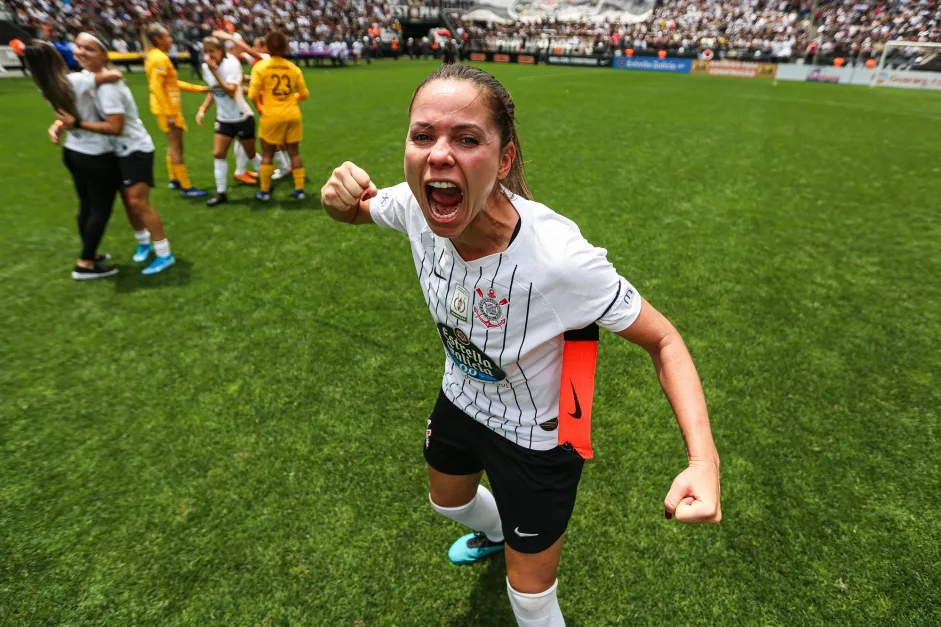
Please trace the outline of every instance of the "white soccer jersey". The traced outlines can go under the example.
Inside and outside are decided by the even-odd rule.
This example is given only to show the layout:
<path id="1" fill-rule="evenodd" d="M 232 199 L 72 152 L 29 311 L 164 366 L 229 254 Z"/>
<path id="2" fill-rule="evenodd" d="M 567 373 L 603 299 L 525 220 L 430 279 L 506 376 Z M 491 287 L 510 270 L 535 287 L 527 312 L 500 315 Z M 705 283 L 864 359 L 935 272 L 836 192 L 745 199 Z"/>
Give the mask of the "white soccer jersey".
<path id="1" fill-rule="evenodd" d="M 150 153 L 155 151 L 155 146 L 150 135 L 140 119 L 138 109 L 132 94 L 124 80 L 116 83 L 104 84 L 99 87 L 96 102 L 97 107 L 102 115 L 120 114 L 124 116 L 124 124 L 122 134 L 117 137 L 109 138 L 113 143 L 115 152 L 118 157 L 124 157 L 136 152 Z"/>
<path id="2" fill-rule="evenodd" d="M 615 332 L 628 328 L 640 313 L 641 297 L 607 259 L 605 250 L 593 246 L 582 237 L 576 224 L 543 205 L 510 193 L 509 197 L 521 217 L 520 232 L 504 252 L 466 263 L 448 240 L 432 233 L 407 183 L 380 190 L 369 204 L 373 222 L 408 234 L 422 290 L 444 346 L 446 358 L 442 387 L 450 402 L 498 434 L 528 449 L 548 450 L 557 446 L 557 421 L 563 352 L 563 333 L 595 323 Z"/>
<path id="3" fill-rule="evenodd" d="M 241 65 L 235 57 L 227 54 L 217 69 L 218 76 L 225 82 L 237 85 L 235 96 L 231 97 L 224 91 L 206 63 L 202 64 L 202 72 L 204 80 L 209 86 L 214 97 L 217 109 L 216 114 L 216 121 L 229 123 L 238 122 L 254 115 L 252 110 L 244 98 L 242 87 L 243 74 Z"/>
<path id="4" fill-rule="evenodd" d="M 105 118 L 97 112 L 95 101 L 97 89 L 95 75 L 87 70 L 82 70 L 81 72 L 68 74 L 68 78 L 75 94 L 75 103 L 79 114 L 83 120 L 94 121 L 101 121 Z M 74 151 L 89 155 L 99 155 L 113 152 L 111 138 L 106 135 L 75 129 L 69 131 L 64 142 L 64 147 Z"/>

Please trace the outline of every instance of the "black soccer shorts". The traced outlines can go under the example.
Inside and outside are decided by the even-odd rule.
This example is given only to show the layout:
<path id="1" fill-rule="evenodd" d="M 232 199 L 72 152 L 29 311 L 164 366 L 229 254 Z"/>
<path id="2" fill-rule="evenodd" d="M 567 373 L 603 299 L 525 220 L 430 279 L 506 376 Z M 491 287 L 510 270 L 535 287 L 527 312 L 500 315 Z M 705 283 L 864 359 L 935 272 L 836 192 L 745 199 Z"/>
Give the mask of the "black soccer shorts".
<path id="1" fill-rule="evenodd" d="M 154 176 L 154 152 L 145 152 L 137 151 L 123 157 L 118 158 L 121 177 L 121 184 L 122 188 L 127 188 L 140 183 L 144 183 L 151 187 L 155 187 Z"/>
<path id="2" fill-rule="evenodd" d="M 256 125 L 255 118 L 252 116 L 237 122 L 227 122 L 215 121 L 214 133 L 231 138 L 237 138 L 241 140 L 248 140 L 256 138 Z"/>
<path id="3" fill-rule="evenodd" d="M 464 475 L 485 471 L 489 479 L 501 518 L 506 543 L 517 552 L 532 554 L 546 550 L 564 534 L 573 511 L 584 461 L 576 452 L 560 447 L 545 451 L 526 449 L 499 435 L 467 415 L 449 401 L 442 390 L 426 426 L 424 455 L 428 465 L 443 474 Z"/>

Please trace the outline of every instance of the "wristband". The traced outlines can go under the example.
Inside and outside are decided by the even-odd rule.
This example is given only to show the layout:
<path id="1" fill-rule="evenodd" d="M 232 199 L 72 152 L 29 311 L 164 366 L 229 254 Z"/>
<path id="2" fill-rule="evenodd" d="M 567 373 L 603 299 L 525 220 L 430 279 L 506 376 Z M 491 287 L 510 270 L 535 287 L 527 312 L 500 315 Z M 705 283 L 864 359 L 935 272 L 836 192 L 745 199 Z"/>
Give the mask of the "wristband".
<path id="1" fill-rule="evenodd" d="M 81 129 L 81 124 L 82 126 L 83 121 L 80 117 L 76 116 L 75 115 L 75 120 L 73 126 L 77 129 Z"/>

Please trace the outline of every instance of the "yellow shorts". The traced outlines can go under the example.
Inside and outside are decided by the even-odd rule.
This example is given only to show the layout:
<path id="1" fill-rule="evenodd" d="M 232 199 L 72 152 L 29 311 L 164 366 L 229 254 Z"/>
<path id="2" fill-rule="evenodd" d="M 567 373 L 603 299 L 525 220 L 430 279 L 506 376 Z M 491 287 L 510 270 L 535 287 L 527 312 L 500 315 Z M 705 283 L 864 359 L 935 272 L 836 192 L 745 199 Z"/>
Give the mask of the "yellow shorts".
<path id="1" fill-rule="evenodd" d="M 158 125 L 162 132 L 169 133 L 170 129 L 167 118 L 171 116 L 165 115 L 157 115 L 156 118 Z M 188 130 L 181 112 L 173 115 L 174 125 L 184 131 Z"/>
<path id="2" fill-rule="evenodd" d="M 262 115 L 259 127 L 259 136 L 264 142 L 274 145 L 299 143 L 302 139 L 303 135 L 303 128 L 301 119 L 285 120 L 268 120 L 266 116 Z"/>

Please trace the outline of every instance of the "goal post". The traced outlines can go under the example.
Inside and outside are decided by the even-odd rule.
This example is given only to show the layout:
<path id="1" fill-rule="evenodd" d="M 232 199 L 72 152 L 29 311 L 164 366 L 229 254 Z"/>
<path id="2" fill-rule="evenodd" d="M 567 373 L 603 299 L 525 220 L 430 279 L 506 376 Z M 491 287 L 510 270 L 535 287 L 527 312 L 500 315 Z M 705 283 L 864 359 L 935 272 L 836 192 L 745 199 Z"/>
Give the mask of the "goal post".
<path id="1" fill-rule="evenodd" d="M 941 83 L 941 43 L 897 40 L 886 41 L 873 76 L 871 87 L 883 84 L 879 77 L 885 76 L 885 72 L 931 72 L 937 75 L 937 81 Z"/>

